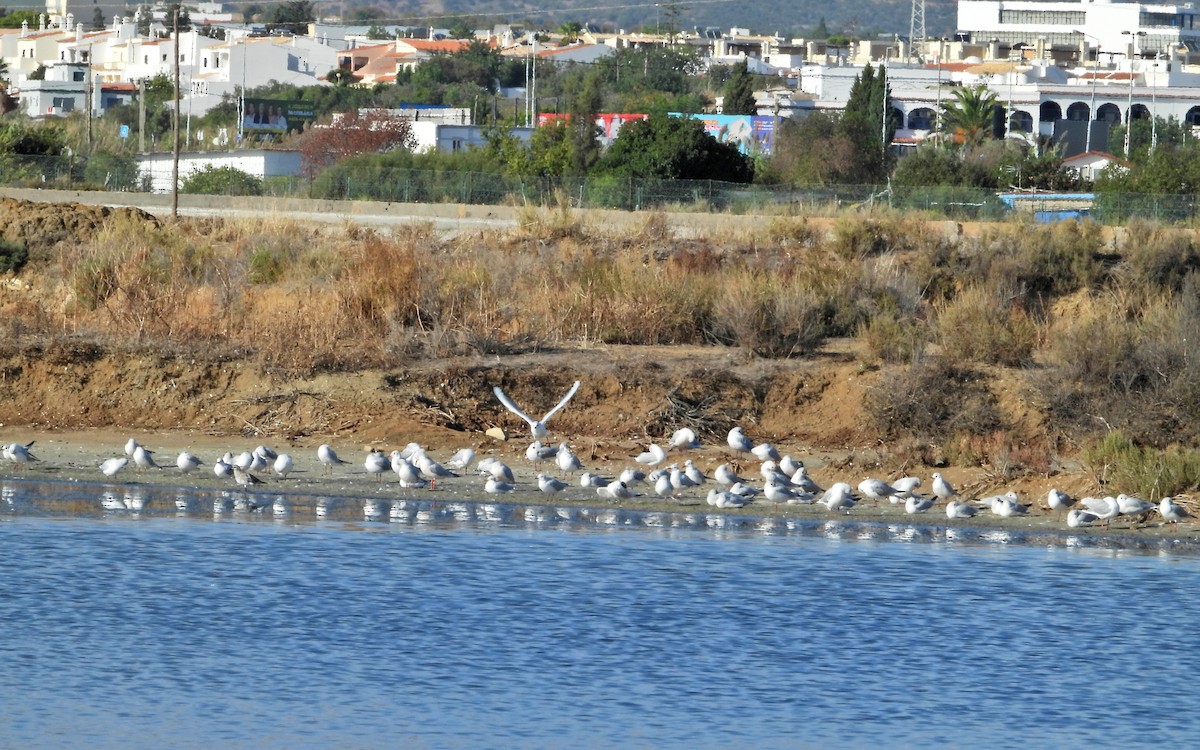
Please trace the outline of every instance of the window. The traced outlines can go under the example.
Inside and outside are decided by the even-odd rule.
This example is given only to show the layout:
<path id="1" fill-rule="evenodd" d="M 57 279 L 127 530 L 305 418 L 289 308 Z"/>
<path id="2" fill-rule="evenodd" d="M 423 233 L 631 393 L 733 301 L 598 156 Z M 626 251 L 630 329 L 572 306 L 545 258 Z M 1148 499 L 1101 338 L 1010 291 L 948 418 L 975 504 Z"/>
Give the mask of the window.
<path id="1" fill-rule="evenodd" d="M 1078 27 L 1084 25 L 1086 16 L 1085 11 L 1049 11 L 1027 10 L 1010 10 L 1000 9 L 1000 24 L 1042 25 L 1068 25 Z"/>
<path id="2" fill-rule="evenodd" d="M 53 97 L 52 102 L 52 106 L 62 112 L 70 112 L 74 110 L 75 106 L 75 101 L 73 97 Z"/>
<path id="3" fill-rule="evenodd" d="M 80 82 L 84 81 L 85 75 L 83 71 L 72 71 L 72 80 L 76 82 Z"/>

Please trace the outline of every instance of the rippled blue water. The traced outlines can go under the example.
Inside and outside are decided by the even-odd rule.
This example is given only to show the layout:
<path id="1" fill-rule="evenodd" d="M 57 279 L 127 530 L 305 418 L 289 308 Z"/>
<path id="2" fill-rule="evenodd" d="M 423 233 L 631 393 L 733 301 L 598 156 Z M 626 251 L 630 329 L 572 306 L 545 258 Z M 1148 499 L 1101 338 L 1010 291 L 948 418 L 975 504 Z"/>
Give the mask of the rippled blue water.
<path id="1" fill-rule="evenodd" d="M 707 528 L 712 521 L 636 528 L 583 522 L 525 523 L 522 510 L 474 512 L 458 523 L 277 520 L 258 514 L 158 514 L 16 511 L 0 514 L 0 746 L 20 748 L 552 748 L 1015 747 L 1184 747 L 1200 738 L 1200 721 L 1189 707 L 1195 684 L 1200 561 L 1194 556 L 1040 544 L 958 543 L 925 531 L 839 526 L 800 535 L 769 527 Z"/>

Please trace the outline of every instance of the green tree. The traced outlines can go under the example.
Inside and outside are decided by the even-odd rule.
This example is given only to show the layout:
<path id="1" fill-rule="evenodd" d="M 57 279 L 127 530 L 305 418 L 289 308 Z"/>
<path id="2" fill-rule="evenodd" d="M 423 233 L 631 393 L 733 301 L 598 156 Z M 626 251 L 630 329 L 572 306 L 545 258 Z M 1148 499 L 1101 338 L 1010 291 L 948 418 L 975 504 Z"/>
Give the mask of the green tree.
<path id="1" fill-rule="evenodd" d="M 584 175 L 600 157 L 600 144 L 598 138 L 598 130 L 595 124 L 602 102 L 600 75 L 592 72 L 578 82 L 578 88 L 570 92 L 570 118 L 568 126 L 568 139 L 573 175 Z"/>
<path id="2" fill-rule="evenodd" d="M 180 185 L 180 192 L 190 194 L 233 195 L 259 196 L 263 194 L 263 180 L 231 166 L 219 166 L 207 165 L 185 178 Z"/>
<path id="3" fill-rule="evenodd" d="M 881 65 L 877 71 L 868 63 L 852 85 L 849 97 L 840 122 L 840 132 L 855 146 L 851 164 L 844 177 L 847 182 L 879 184 L 886 179 L 894 163 L 894 155 L 889 147 L 896 128 L 895 113 L 891 103 L 890 89 L 885 68 Z"/>
<path id="4" fill-rule="evenodd" d="M 600 172 L 630 177 L 671 179 L 716 180 L 731 182 L 749 182 L 753 177 L 752 163 L 733 145 L 721 143 L 705 131 L 703 123 L 695 119 L 672 117 L 658 113 L 645 120 L 637 120 L 626 123 L 617 137 L 597 163 L 596 168 Z"/>
<path id="5" fill-rule="evenodd" d="M 395 39 L 395 34 L 384 27 L 377 23 L 372 23 L 368 30 L 366 35 L 369 40 L 390 40 Z"/>
<path id="6" fill-rule="evenodd" d="M 449 27 L 449 34 L 452 39 L 474 39 L 474 30 L 462 19 L 458 19 Z"/>
<path id="7" fill-rule="evenodd" d="M 0 17 L 0 28 L 20 28 L 23 22 L 27 24 L 31 29 L 36 29 L 40 15 L 39 11 L 19 9 L 5 12 Z"/>
<path id="8" fill-rule="evenodd" d="M 801 119 L 782 121 L 775 136 L 772 156 L 765 162 L 762 176 L 755 176 L 767 183 L 790 183 L 808 185 L 820 185 L 837 184 L 843 181 L 843 176 L 852 164 L 855 147 L 841 131 L 839 117 L 835 114 L 816 112 Z"/>
<path id="9" fill-rule="evenodd" d="M 316 20 L 316 11 L 314 3 L 309 0 L 288 0 L 282 4 L 274 7 L 269 16 L 269 23 L 272 28 L 283 30 L 296 35 L 302 35 L 307 33 L 309 24 Z"/>
<path id="10" fill-rule="evenodd" d="M 140 4 L 135 11 L 135 27 L 139 36 L 146 37 L 150 36 L 150 30 L 153 19 L 152 13 L 150 7 L 145 4 Z"/>
<path id="11" fill-rule="evenodd" d="M 722 112 L 728 115 L 757 115 L 757 101 L 754 93 L 753 78 L 748 69 L 748 62 L 743 59 L 733 66 L 731 74 L 724 88 L 724 100 Z"/>
<path id="12" fill-rule="evenodd" d="M 561 41 L 565 44 L 571 44 L 578 41 L 583 30 L 583 25 L 577 21 L 566 21 L 558 26 L 557 33 L 561 36 Z"/>
<path id="13" fill-rule="evenodd" d="M 965 150 L 969 150 L 993 137 L 995 115 L 999 106 L 996 95 L 983 85 L 973 87 L 956 89 L 954 96 L 943 105 L 942 126 L 952 137 L 955 142 L 960 143 Z"/>

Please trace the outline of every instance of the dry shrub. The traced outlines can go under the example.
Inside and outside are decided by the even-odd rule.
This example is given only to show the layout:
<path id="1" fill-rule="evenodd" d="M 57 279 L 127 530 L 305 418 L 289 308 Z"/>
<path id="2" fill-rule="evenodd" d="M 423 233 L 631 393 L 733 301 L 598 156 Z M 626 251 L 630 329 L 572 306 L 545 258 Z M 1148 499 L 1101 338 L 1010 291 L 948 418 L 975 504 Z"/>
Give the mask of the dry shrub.
<path id="1" fill-rule="evenodd" d="M 577 212 L 572 209 L 569 198 L 564 195 L 558 195 L 554 207 L 544 208 L 527 204 L 517 210 L 517 233 L 521 238 L 549 241 L 570 237 L 583 237 L 585 233 L 583 223 Z"/>
<path id="2" fill-rule="evenodd" d="M 1200 270 L 1200 252 L 1194 230 L 1168 229 L 1144 222 L 1134 221 L 1127 228 L 1125 239 L 1119 249 L 1123 260 L 1119 268 L 1119 279 L 1122 287 L 1130 293 L 1151 296 L 1164 292 L 1180 292 L 1188 276 Z"/>
<path id="3" fill-rule="evenodd" d="M 867 395 L 865 405 L 874 426 L 887 439 L 906 437 L 935 442 L 946 442 L 960 435 L 987 435 L 1003 428 L 995 397 L 988 388 L 985 377 L 972 367 L 941 357 L 925 357 L 908 367 L 885 373 Z"/>
<path id="4" fill-rule="evenodd" d="M 1195 355 L 1195 342 L 1200 335 L 1200 302 L 1194 276 L 1180 295 L 1163 295 L 1147 302 L 1142 309 L 1129 310 L 1124 299 L 1113 297 L 1079 321 L 1065 321 L 1051 331 L 1046 350 L 1047 367 L 1030 378 L 1031 387 L 1043 403 L 1048 418 L 1065 432 L 1081 438 L 1106 428 L 1120 428 L 1138 443 L 1162 447 L 1168 438 L 1200 440 L 1200 358 Z"/>
<path id="5" fill-rule="evenodd" d="M 873 317 L 859 329 L 858 338 L 871 359 L 891 364 L 909 362 L 922 355 L 927 339 L 926 327 L 914 317 L 900 315 L 896 310 L 890 310 Z"/>
<path id="6" fill-rule="evenodd" d="M 250 299 L 249 313 L 236 332 L 237 339 L 256 349 L 264 368 L 289 373 L 306 373 L 355 369 L 380 363 L 384 337 L 346 324 L 338 296 L 327 290 L 272 287 L 261 290 Z"/>
<path id="7" fill-rule="evenodd" d="M 384 335 L 394 322 L 410 325 L 416 324 L 421 316 L 422 269 L 418 260 L 418 250 L 412 243 L 400 243 L 374 237 L 359 245 L 347 259 L 345 271 L 336 286 L 341 310 L 350 322 L 361 328 L 364 334 Z"/>
<path id="8" fill-rule="evenodd" d="M 839 218 L 834 225 L 832 248 L 837 255 L 848 260 L 859 260 L 888 253 L 903 253 L 912 252 L 941 243 L 924 220 L 904 214 L 887 211 L 877 211 L 864 215 L 849 215 Z"/>
<path id="9" fill-rule="evenodd" d="M 1015 305 L 1013 298 L 977 286 L 965 290 L 954 299 L 936 306 L 935 336 L 947 355 L 962 361 L 1015 366 L 1029 361 L 1038 343 L 1038 328 L 1021 307 Z"/>
<path id="10" fill-rule="evenodd" d="M 772 217 L 767 226 L 767 236 L 770 241 L 777 244 L 805 247 L 814 247 L 820 244 L 822 237 L 822 233 L 811 225 L 808 217 Z"/>
<path id="11" fill-rule="evenodd" d="M 777 276 L 744 272 L 726 278 L 720 288 L 713 312 L 712 335 L 717 341 L 740 347 L 750 354 L 763 357 L 791 357 L 811 352 L 823 342 L 827 335 L 827 308 L 824 300 L 810 287 L 792 280 L 782 280 Z"/>

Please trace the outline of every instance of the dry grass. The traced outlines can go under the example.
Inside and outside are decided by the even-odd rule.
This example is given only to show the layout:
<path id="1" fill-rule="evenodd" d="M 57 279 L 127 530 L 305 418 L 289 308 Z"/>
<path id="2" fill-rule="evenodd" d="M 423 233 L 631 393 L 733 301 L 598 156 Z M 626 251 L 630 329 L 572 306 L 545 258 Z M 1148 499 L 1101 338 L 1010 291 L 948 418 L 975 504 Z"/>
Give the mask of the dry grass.
<path id="1" fill-rule="evenodd" d="M 809 356 L 829 337 L 858 336 L 869 365 L 882 367 L 882 385 L 868 405 L 881 433 L 1011 471 L 1041 469 L 1009 439 L 988 387 L 993 368 L 1026 368 L 1030 400 L 1043 406 L 1056 437 L 1085 441 L 1112 425 L 1144 445 L 1162 448 L 1172 440 L 1200 442 L 1200 359 L 1194 353 L 1200 329 L 1200 253 L 1196 232 L 1134 224 L 1115 246 L 1090 224 L 1049 227 L 997 225 L 976 236 L 953 239 L 912 216 L 882 211 L 841 216 L 831 237 L 813 228 L 808 216 L 767 218 L 756 232 L 677 233 L 666 214 L 649 211 L 624 228 L 574 210 L 565 199 L 555 209 L 524 209 L 517 230 L 468 232 L 447 240 L 427 224 L 406 225 L 387 235 L 351 227 L 314 227 L 284 219 L 191 221 L 155 226 L 117 215 L 91 242 L 59 246 L 54 264 L 27 267 L 20 276 L 32 290 L 0 289 L 7 346 L 44 346 L 67 337 L 112 350 L 135 345 L 210 357 L 251 356 L 273 371 L 296 373 L 397 366 L 416 358 L 468 356 L 608 344 L 728 346 L 748 357 L 780 358 Z"/>

